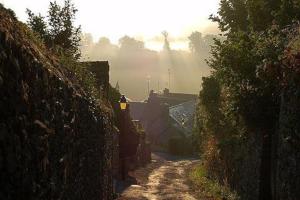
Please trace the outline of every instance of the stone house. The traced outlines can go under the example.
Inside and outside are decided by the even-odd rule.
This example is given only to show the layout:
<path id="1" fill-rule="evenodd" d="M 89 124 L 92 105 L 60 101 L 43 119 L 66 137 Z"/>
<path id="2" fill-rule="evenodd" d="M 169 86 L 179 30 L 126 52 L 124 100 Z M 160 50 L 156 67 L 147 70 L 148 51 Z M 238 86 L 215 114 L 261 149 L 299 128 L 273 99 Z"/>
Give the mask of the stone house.
<path id="1" fill-rule="evenodd" d="M 191 136 L 193 125 L 193 121 L 197 96 L 192 94 L 170 93 L 168 89 L 165 89 L 163 94 L 156 93 L 152 90 L 148 99 L 143 102 L 131 102 L 131 108 L 130 113 L 132 118 L 140 121 L 145 128 L 146 136 L 151 143 L 152 144 L 152 148 L 161 150 L 162 149 L 168 149 L 170 138 L 187 138 Z"/>

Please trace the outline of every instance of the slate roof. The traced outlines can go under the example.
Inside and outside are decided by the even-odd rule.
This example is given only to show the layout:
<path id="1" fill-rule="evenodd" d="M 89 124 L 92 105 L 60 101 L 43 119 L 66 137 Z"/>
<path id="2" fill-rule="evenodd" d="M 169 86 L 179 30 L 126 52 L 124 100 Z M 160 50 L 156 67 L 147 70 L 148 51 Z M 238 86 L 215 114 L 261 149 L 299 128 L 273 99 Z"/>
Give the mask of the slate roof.
<path id="1" fill-rule="evenodd" d="M 163 141 L 167 142 L 167 139 L 173 136 L 177 133 L 185 137 L 191 136 L 193 128 L 194 122 L 194 117 L 196 106 L 197 96 L 188 94 L 180 94 L 170 93 L 166 95 L 158 95 L 154 92 L 147 102 L 130 102 L 130 112 L 132 119 L 140 120 L 144 127 L 148 136 L 154 138 L 155 140 L 163 142 Z M 161 109 L 165 106 L 166 110 Z"/>
<path id="2" fill-rule="evenodd" d="M 192 132 L 193 127 L 194 117 L 196 106 L 196 100 L 192 100 L 180 104 L 178 105 L 173 106 L 169 108 L 169 114 L 170 116 L 174 121 L 175 128 L 176 127 L 180 129 L 184 132 L 186 136 L 189 136 Z"/>
<path id="3" fill-rule="evenodd" d="M 185 102 L 195 100 L 197 99 L 197 95 L 191 94 L 172 93 L 167 93 L 169 94 L 159 94 L 156 96 L 159 102 L 162 103 L 166 103 L 170 105 L 170 106 L 174 106 Z"/>

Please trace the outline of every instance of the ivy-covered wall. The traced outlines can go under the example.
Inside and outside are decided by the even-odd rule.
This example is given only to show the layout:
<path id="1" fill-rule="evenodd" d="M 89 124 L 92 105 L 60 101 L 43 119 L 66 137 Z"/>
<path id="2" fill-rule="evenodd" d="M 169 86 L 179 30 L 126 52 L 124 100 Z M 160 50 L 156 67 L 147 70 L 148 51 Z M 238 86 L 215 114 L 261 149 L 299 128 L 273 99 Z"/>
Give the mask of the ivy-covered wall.
<path id="1" fill-rule="evenodd" d="M 17 199 L 48 199 L 93 200 L 112 199 L 112 166 L 111 162 L 112 152 L 112 125 L 111 110 L 109 106 L 103 105 L 99 102 L 91 99 L 76 82 L 70 78 L 69 71 L 59 64 L 58 60 L 30 38 L 30 33 L 26 27 L 15 19 L 9 12 L 1 6 L 0 11 L 0 122 L 0 199 L 12 200 Z"/>

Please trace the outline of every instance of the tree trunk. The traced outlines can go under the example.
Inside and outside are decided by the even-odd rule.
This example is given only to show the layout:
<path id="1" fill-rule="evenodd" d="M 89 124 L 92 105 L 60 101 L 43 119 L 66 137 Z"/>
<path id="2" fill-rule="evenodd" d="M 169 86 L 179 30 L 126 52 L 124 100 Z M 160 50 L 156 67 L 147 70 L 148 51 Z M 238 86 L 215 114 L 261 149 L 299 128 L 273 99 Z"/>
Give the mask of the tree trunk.
<path id="1" fill-rule="evenodd" d="M 261 159 L 260 173 L 259 192 L 259 200 L 272 200 L 271 180 L 272 168 L 272 138 L 270 132 L 272 131 L 264 131 L 263 134 L 262 148 Z"/>

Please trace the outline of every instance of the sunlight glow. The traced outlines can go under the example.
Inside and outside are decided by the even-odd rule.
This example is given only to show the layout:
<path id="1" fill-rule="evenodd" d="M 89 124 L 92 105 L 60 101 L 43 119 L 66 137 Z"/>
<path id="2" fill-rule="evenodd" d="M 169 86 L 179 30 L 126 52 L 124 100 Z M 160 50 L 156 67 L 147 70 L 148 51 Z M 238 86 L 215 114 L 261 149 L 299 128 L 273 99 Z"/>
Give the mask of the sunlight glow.
<path id="1" fill-rule="evenodd" d="M 100 37 L 105 36 L 110 38 L 112 42 L 117 43 L 119 38 L 126 35 L 144 40 L 149 48 L 162 49 L 158 45 L 154 45 L 153 38 L 159 36 L 163 30 L 169 31 L 170 37 L 175 39 L 179 37 L 187 37 L 193 31 L 199 31 L 205 33 L 217 33 L 217 26 L 208 20 L 209 15 L 217 13 L 218 4 L 219 0 L 151 0 L 153 1 L 145 0 L 93 0 L 72 0 L 78 10 L 76 24 L 81 24 L 83 32 L 92 34 L 96 42 Z M 49 0 L 28 0 L 24 1 L 16 0 L 1 0 L 4 5 L 14 10 L 21 21 L 26 21 L 26 8 L 30 9 L 34 12 L 40 12 L 45 15 L 49 4 Z M 180 42 L 174 41 L 173 48 L 187 48 L 187 44 Z M 63 0 L 57 0 L 58 3 L 62 4 Z"/>

